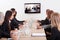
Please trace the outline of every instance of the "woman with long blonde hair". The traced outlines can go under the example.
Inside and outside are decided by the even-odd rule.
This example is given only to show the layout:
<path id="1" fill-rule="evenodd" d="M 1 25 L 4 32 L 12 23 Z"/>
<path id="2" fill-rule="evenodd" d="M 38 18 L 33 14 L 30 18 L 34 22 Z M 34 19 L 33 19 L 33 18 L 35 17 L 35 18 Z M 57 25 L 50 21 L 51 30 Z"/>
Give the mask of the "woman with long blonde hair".
<path id="1" fill-rule="evenodd" d="M 49 40 L 60 40 L 60 13 L 59 15 L 56 11 L 55 13 L 51 14 L 51 27 L 52 25 L 51 33 L 52 31 L 51 39 Z"/>

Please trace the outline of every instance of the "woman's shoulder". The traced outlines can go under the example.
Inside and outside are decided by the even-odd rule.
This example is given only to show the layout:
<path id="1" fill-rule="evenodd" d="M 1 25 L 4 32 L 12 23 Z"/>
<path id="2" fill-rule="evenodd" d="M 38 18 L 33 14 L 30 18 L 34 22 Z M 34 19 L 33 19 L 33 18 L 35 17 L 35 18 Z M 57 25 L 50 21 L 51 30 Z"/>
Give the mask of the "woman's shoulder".
<path id="1" fill-rule="evenodd" d="M 50 30 L 55 33 L 60 33 L 56 27 L 54 27 Z"/>
<path id="2" fill-rule="evenodd" d="M 52 27 L 51 31 L 52 30 L 53 31 L 57 31 L 57 28 L 56 27 Z"/>

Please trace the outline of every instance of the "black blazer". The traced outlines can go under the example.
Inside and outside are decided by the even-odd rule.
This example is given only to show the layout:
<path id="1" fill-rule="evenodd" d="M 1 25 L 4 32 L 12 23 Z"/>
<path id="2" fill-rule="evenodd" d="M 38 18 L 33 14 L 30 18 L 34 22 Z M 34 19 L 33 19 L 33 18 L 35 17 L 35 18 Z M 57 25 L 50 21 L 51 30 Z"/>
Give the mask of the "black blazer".
<path id="1" fill-rule="evenodd" d="M 10 22 L 6 22 L 4 21 L 0 29 L 2 31 L 0 32 L 1 34 L 0 33 L 1 37 L 11 38 L 10 37 L 10 31 L 8 27 L 8 23 Z M 14 30 L 14 27 L 15 29 L 18 24 L 13 20 L 13 22 L 12 20 L 10 24 L 11 30 Z"/>
<path id="2" fill-rule="evenodd" d="M 1 32 L 0 30 L 1 35 L 0 36 L 3 37 L 10 38 L 10 32 L 8 28 L 8 23 L 7 22 L 3 22 L 2 26 L 0 28 Z"/>
<path id="3" fill-rule="evenodd" d="M 47 25 L 51 24 L 51 20 L 50 22 L 49 19 L 46 18 L 45 20 L 41 20 L 41 25 Z"/>
<path id="4" fill-rule="evenodd" d="M 11 23 L 10 26 L 11 24 L 11 29 L 14 30 L 14 28 L 18 28 L 19 25 L 17 24 L 19 24 L 15 18 L 12 20 L 11 19 Z"/>
<path id="5" fill-rule="evenodd" d="M 15 17 L 12 21 L 11 19 L 11 29 L 14 30 L 14 28 L 18 28 L 18 27 L 20 23 L 22 26 L 24 21 L 18 21 Z"/>
<path id="6" fill-rule="evenodd" d="M 13 20 L 18 24 L 22 24 L 22 26 L 24 21 L 25 23 L 24 19 L 23 21 L 20 21 L 15 18 Z"/>
<path id="7" fill-rule="evenodd" d="M 60 31 L 58 31 L 58 29 L 54 27 L 51 29 L 52 34 L 51 37 L 51 39 L 49 40 L 60 40 Z"/>
<path id="8" fill-rule="evenodd" d="M 3 37 L 10 38 L 10 32 L 8 27 L 8 23 L 10 22 L 3 22 L 2 26 L 0 28 L 0 36 Z M 10 26 L 12 31 L 13 30 L 15 29 L 13 28 L 18 28 L 18 24 L 15 20 L 11 20 Z"/>

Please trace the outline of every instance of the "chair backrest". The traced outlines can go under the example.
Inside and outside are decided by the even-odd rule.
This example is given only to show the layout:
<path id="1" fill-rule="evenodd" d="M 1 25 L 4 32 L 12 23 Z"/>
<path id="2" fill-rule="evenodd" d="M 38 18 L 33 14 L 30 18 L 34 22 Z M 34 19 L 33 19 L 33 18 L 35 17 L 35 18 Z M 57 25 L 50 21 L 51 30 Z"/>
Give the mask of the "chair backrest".
<path id="1" fill-rule="evenodd" d="M 1 11 L 0 14 L 0 24 L 1 26 L 4 20 L 4 15 Z"/>

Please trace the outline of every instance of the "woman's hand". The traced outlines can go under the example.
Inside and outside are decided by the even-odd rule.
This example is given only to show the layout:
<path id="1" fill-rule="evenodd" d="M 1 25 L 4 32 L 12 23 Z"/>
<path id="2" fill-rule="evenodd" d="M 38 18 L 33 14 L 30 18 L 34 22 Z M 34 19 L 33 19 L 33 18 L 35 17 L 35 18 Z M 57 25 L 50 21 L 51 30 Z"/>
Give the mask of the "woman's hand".
<path id="1" fill-rule="evenodd" d="M 18 28 L 21 29 L 23 28 L 23 25 L 21 24 L 20 23 Z"/>

